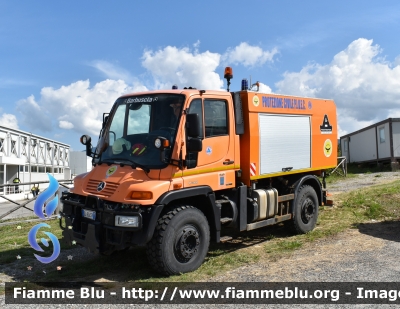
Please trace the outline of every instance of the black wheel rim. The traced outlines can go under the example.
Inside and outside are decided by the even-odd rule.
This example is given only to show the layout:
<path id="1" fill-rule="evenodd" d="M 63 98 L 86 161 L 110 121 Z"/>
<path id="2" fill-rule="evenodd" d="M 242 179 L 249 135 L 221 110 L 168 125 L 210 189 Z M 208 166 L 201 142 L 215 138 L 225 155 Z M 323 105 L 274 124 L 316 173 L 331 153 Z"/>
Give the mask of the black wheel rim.
<path id="1" fill-rule="evenodd" d="M 199 250 L 200 242 L 200 236 L 198 230 L 193 226 L 186 226 L 178 232 L 176 236 L 175 248 L 174 249 L 175 256 L 179 262 L 184 263 L 188 262 L 195 257 Z"/>
<path id="2" fill-rule="evenodd" d="M 303 223 L 307 224 L 311 221 L 313 220 L 315 212 L 315 206 L 313 202 L 310 198 L 307 198 L 304 202 L 302 206 L 301 213 L 301 218 L 303 222 Z"/>

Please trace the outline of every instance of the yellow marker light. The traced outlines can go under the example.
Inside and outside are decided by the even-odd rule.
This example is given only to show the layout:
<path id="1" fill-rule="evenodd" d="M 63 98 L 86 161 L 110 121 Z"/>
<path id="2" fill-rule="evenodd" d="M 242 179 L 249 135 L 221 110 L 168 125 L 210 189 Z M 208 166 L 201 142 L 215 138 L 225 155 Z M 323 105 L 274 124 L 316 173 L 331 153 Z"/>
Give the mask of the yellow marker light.
<path id="1" fill-rule="evenodd" d="M 152 192 L 144 191 L 133 191 L 131 194 L 131 199 L 142 200 L 146 200 L 154 198 Z"/>

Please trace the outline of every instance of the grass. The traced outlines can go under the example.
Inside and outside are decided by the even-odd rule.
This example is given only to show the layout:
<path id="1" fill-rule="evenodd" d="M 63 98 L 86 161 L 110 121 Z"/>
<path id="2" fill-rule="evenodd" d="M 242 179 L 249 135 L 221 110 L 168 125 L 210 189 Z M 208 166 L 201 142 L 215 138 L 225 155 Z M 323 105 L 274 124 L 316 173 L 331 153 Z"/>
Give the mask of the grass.
<path id="1" fill-rule="evenodd" d="M 19 223 L 20 229 L 13 225 L 0 227 L 0 265 L 9 265 L 8 269 L 25 270 L 26 276 L 17 280 L 36 281 L 92 281 L 102 279 L 120 281 L 153 282 L 194 282 L 207 280 L 211 277 L 225 274 L 230 270 L 252 263 L 272 261 L 288 256 L 308 243 L 335 235 L 347 229 L 356 227 L 358 224 L 372 220 L 395 220 L 399 218 L 400 208 L 400 180 L 393 183 L 372 187 L 335 196 L 335 208 L 321 207 L 316 229 L 304 235 L 292 235 L 283 224 L 242 233 L 227 233 L 234 237 L 233 241 L 222 244 L 212 244 L 206 259 L 202 266 L 194 272 L 175 276 L 166 277 L 152 271 L 148 265 L 144 248 L 135 248 L 108 257 L 88 255 L 88 259 L 62 260 L 44 265 L 30 273 L 26 272 L 26 263 L 32 263 L 36 262 L 33 256 L 34 251 L 27 242 L 27 235 L 29 231 L 36 223 Z M 49 231 L 61 239 L 61 231 L 58 225 L 58 220 L 47 221 L 51 227 Z M 62 244 L 62 253 L 68 253 L 71 248 Z M 62 271 L 55 271 L 55 263 L 63 267 Z M 48 271 L 45 277 L 42 272 L 43 268 Z M 21 255 L 21 260 L 16 260 L 17 255 Z"/>
<path id="2" fill-rule="evenodd" d="M 32 227 L 41 222 L 24 222 L 18 223 L 14 225 L 9 225 L 0 227 L 0 265 L 1 265 L 13 262 L 16 260 L 16 256 L 18 255 L 22 258 L 26 257 L 31 256 L 33 250 L 28 243 L 27 236 Z M 44 222 L 51 226 L 51 228 L 45 231 L 53 233 L 56 237 L 61 238 L 61 230 L 58 225 L 58 220 L 49 220 Z M 44 237 L 47 235 L 39 233 L 36 237 Z M 53 247 L 49 247 L 45 252 L 46 253 L 51 251 Z M 62 245 L 60 249 L 66 249 L 67 247 Z"/>

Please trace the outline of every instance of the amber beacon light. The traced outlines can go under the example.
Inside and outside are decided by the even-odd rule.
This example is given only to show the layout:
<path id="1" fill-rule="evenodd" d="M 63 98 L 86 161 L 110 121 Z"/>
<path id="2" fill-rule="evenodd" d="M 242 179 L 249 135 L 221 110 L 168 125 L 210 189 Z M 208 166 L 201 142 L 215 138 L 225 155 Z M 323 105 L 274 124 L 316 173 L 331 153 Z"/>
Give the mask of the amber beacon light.
<path id="1" fill-rule="evenodd" d="M 231 67 L 226 67 L 225 70 L 224 74 L 224 78 L 227 79 L 227 90 L 229 93 L 230 79 L 234 78 L 233 77 L 233 72 Z"/>

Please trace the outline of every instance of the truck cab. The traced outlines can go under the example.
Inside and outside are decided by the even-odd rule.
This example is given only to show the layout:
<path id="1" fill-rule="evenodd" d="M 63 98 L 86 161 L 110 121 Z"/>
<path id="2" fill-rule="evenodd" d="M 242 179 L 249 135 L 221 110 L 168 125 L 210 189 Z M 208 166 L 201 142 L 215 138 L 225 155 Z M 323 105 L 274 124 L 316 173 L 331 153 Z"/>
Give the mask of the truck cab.
<path id="1" fill-rule="evenodd" d="M 92 154 L 90 139 L 84 135 L 83 140 L 87 147 L 88 155 L 94 155 L 94 167 L 91 172 L 77 176 L 74 181 L 74 188 L 62 197 L 65 223 L 63 236 L 68 243 L 76 242 L 96 252 L 107 254 L 131 245 L 144 245 L 150 241 L 159 217 L 169 209 L 183 203 L 202 210 L 204 219 L 212 221 L 213 238 L 218 241 L 220 226 L 220 209 L 215 204 L 214 191 L 235 188 L 235 174 L 240 168 L 240 161 L 238 144 L 240 136 L 236 135 L 231 93 L 220 91 L 202 91 L 191 89 L 183 90 L 157 91 L 124 96 L 118 99 L 113 106 L 109 116 L 105 119 L 94 154 Z M 209 239 L 203 243 L 208 248 Z"/>

